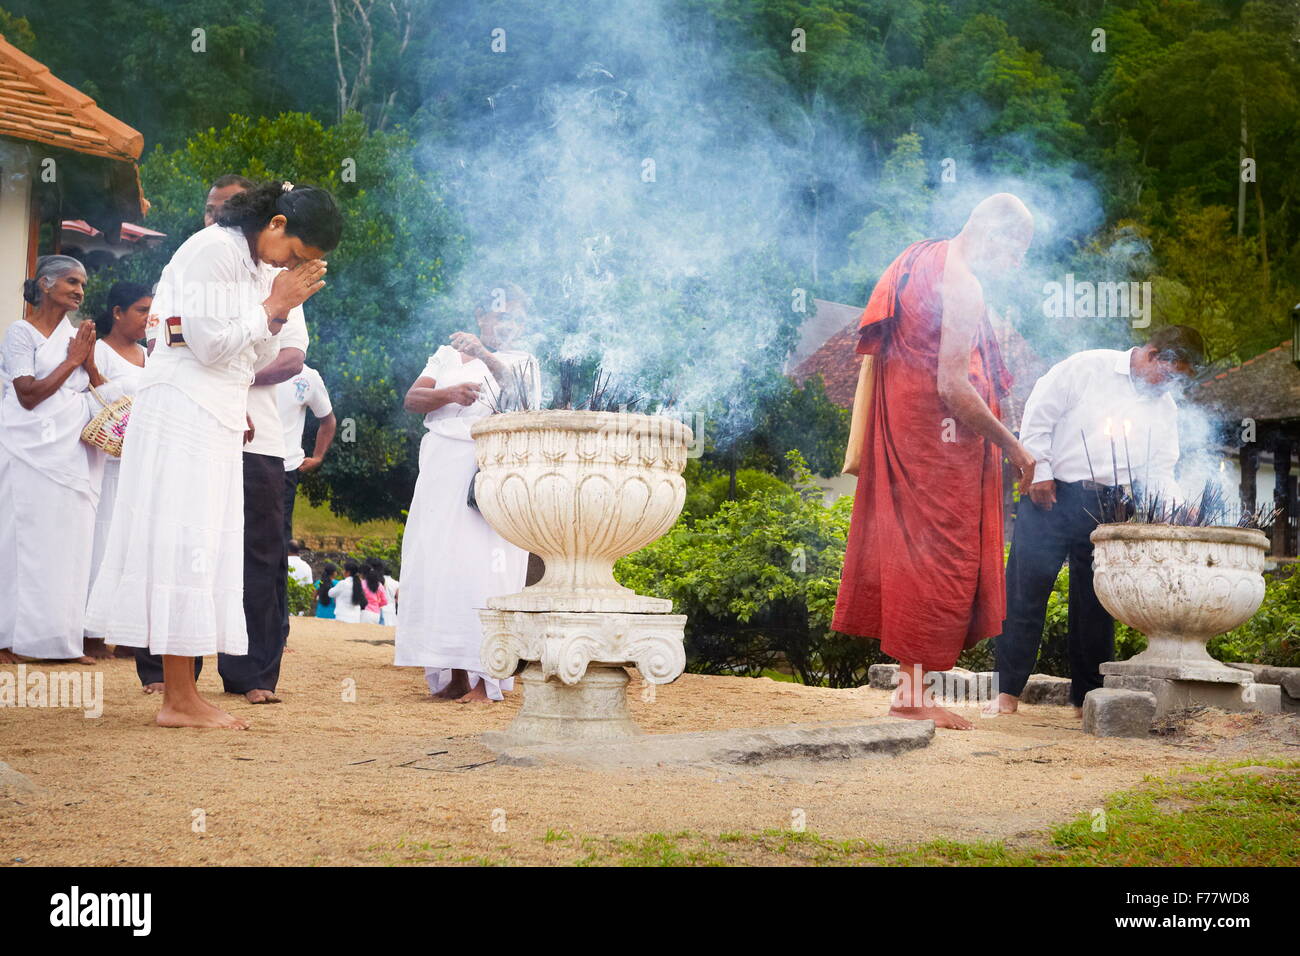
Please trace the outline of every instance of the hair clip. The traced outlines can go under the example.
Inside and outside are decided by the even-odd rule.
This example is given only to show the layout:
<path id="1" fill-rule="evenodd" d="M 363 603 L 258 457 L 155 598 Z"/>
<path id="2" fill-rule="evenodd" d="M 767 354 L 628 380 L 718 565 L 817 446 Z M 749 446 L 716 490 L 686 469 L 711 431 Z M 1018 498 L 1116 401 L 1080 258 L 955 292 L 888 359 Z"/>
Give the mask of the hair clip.
<path id="1" fill-rule="evenodd" d="M 285 180 L 282 184 L 282 192 L 286 193 L 292 191 L 295 187 L 293 183 Z"/>

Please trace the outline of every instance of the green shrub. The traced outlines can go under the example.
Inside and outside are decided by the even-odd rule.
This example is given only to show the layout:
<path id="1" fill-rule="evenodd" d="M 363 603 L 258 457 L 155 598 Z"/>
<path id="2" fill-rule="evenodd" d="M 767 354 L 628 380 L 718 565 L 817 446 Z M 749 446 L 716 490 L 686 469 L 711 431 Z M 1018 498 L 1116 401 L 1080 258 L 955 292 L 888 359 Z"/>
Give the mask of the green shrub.
<path id="1" fill-rule="evenodd" d="M 289 614 L 294 615 L 314 616 L 316 604 L 316 588 L 312 585 L 302 584 L 289 575 L 288 580 L 288 598 Z"/>
<path id="2" fill-rule="evenodd" d="M 1290 565 L 1267 577 L 1265 598 L 1256 614 L 1245 624 L 1210 641 L 1207 648 L 1219 660 L 1293 667 L 1300 666 L 1300 566 Z"/>
<path id="3" fill-rule="evenodd" d="M 348 555 L 351 559 L 362 562 L 370 558 L 379 558 L 386 562 L 393 577 L 401 579 L 401 559 L 404 528 L 395 538 L 377 537 L 363 537 Z"/>
<path id="4" fill-rule="evenodd" d="M 701 472 L 697 478 L 687 473 L 687 493 L 682 515 L 689 522 L 715 514 L 724 502 L 729 500 L 730 478 L 728 473 L 706 474 Z M 736 476 L 736 500 L 745 500 L 756 494 L 770 492 L 787 492 L 791 490 L 790 486 L 775 476 L 755 469 L 740 469 Z"/>
<path id="5" fill-rule="evenodd" d="M 747 484 L 746 495 L 692 521 L 683 518 L 668 534 L 641 551 L 618 562 L 615 571 L 621 583 L 640 592 L 673 599 L 676 611 L 687 614 L 686 644 L 689 669 L 694 672 L 757 675 L 768 669 L 789 668 L 805 683 L 841 687 L 862 685 L 870 664 L 887 660 L 876 642 L 840 634 L 829 630 L 842 567 L 852 501 L 847 496 L 829 507 L 823 504 L 820 490 L 800 491 L 776 480 Z M 812 480 L 800 454 L 792 451 L 788 457 L 797 484 Z"/>

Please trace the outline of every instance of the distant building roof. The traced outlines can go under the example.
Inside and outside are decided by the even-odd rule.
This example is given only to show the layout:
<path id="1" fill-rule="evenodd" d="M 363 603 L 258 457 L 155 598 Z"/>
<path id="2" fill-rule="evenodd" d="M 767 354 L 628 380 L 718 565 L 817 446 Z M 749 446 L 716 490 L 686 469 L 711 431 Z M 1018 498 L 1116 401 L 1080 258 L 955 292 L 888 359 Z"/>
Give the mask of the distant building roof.
<path id="1" fill-rule="evenodd" d="M 859 318 L 863 307 L 817 301 L 819 317 L 824 310 L 838 318 L 846 314 L 851 318 L 803 360 L 794 365 L 792 376 L 801 383 L 816 374 L 821 374 L 830 401 L 843 408 L 851 408 L 855 394 L 861 358 L 856 352 Z M 1006 363 L 1014 378 L 1012 392 L 1003 403 L 1002 418 L 1012 428 L 1018 427 L 1024 404 L 1035 381 L 1049 366 L 1009 322 L 995 317 L 993 324 Z"/>
<path id="2" fill-rule="evenodd" d="M 96 106 L 93 99 L 53 76 L 48 68 L 0 37 L 0 136 L 35 142 L 84 154 L 134 163 L 142 154 L 144 143 L 143 135 Z"/>
<path id="3" fill-rule="evenodd" d="M 1251 418 L 1257 421 L 1280 421 L 1300 419 L 1300 371 L 1291 360 L 1291 339 L 1278 346 L 1193 386 L 1186 394 L 1187 400 L 1213 411 L 1222 417 L 1232 419 Z"/>

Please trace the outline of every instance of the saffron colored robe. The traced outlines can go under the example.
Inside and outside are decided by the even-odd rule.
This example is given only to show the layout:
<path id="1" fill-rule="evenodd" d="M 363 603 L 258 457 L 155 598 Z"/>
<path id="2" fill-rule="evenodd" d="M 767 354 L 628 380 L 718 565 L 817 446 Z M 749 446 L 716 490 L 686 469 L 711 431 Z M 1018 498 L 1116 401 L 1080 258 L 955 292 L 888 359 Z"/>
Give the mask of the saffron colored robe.
<path id="1" fill-rule="evenodd" d="M 880 639 L 883 652 L 904 662 L 922 664 L 926 670 L 948 670 L 962 650 L 1000 633 L 1005 615 L 1001 449 L 958 422 L 938 394 L 938 364 L 943 310 L 942 283 L 949 240 L 924 240 L 909 247 L 893 262 L 877 284 L 860 321 L 858 353 L 874 355 L 874 380 L 843 572 L 832 627 L 843 633 Z M 985 313 L 972 346 L 969 379 L 995 415 L 1011 381 Z"/>

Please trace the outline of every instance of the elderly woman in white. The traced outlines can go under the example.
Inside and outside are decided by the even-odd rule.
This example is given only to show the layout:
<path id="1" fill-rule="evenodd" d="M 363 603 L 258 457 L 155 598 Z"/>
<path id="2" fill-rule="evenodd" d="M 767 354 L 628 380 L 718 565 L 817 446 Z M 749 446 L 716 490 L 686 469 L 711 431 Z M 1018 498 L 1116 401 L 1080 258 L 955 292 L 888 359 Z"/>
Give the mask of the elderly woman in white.
<path id="1" fill-rule="evenodd" d="M 436 699 L 457 699 L 463 702 L 498 700 L 513 687 L 513 679 L 498 681 L 484 672 L 480 656 L 482 633 L 477 612 L 489 597 L 518 592 L 525 584 L 528 554 L 496 533 L 467 501 L 477 462 L 469 427 L 477 420 L 490 414 L 504 386 L 523 380 L 534 401 L 540 396 L 540 376 L 536 359 L 529 353 L 505 349 L 518 334 L 525 316 L 522 293 L 514 290 L 516 300 L 478 308 L 481 338 L 465 332 L 453 334 L 450 346 L 441 346 L 406 394 L 405 408 L 425 415 L 426 434 L 421 442 L 419 474 L 403 537 L 401 614 L 396 631 L 395 665 L 424 667 L 428 686 Z"/>
<path id="2" fill-rule="evenodd" d="M 46 256 L 39 259 L 35 277 L 26 281 L 23 298 L 35 308 L 8 328 L 2 343 L 4 396 L 0 404 L 0 579 L 8 584 L 13 599 L 0 603 L 0 663 L 14 663 L 19 657 L 92 662 L 84 653 L 83 621 L 105 454 L 80 441 L 81 431 L 101 406 L 88 391 L 93 384 L 108 403 L 121 394 L 95 368 L 95 324 L 86 322 L 75 329 L 67 317 L 83 302 L 86 274 L 80 262 L 68 256 Z"/>
<path id="3" fill-rule="evenodd" d="M 162 273 L 153 307 L 163 327 L 140 381 L 124 442 L 119 493 L 102 565 L 91 594 L 86 626 L 112 643 L 145 648 L 163 657 L 164 689 L 159 726 L 245 729 L 249 724 L 200 698 L 195 685 L 194 657 L 218 653 L 245 655 L 248 641 L 243 604 L 243 490 L 241 448 L 246 439 L 248 390 L 255 371 L 279 348 L 276 336 L 292 310 L 324 286 L 325 266 L 320 256 L 336 246 L 343 226 L 337 206 L 326 191 L 272 181 L 229 199 L 219 220 L 184 242 Z"/>

